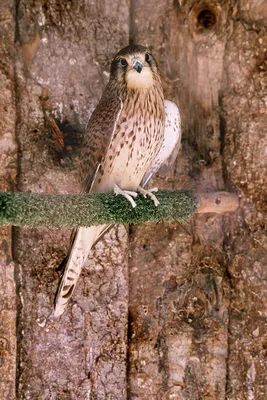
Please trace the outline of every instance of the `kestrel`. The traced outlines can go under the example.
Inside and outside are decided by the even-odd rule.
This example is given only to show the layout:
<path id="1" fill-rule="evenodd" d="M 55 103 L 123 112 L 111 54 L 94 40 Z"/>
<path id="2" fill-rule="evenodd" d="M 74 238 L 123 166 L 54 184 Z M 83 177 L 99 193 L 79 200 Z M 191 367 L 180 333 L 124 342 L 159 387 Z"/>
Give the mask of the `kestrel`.
<path id="1" fill-rule="evenodd" d="M 84 193 L 95 192 L 113 192 L 124 196 L 131 202 L 132 206 L 137 206 L 133 198 L 137 196 L 136 190 L 140 192 L 145 196 L 150 196 L 157 207 L 158 201 L 152 190 L 146 190 L 139 185 L 145 185 L 155 170 L 155 160 L 158 160 L 156 170 L 166 155 L 166 151 L 161 154 L 162 143 L 166 144 L 165 114 L 169 108 L 173 128 L 179 119 L 179 111 L 173 103 L 164 102 L 161 80 L 157 64 L 147 47 L 136 45 L 131 45 L 119 51 L 111 63 L 110 79 L 99 103 L 92 114 L 86 129 L 83 150 L 81 156 L 81 173 Z M 83 265 L 91 249 L 95 242 L 108 227 L 105 225 L 89 227 L 79 227 L 74 234 L 65 269 L 56 297 L 54 314 L 57 318 L 63 313 L 76 285 Z M 177 144 L 179 135 L 175 134 Z"/>

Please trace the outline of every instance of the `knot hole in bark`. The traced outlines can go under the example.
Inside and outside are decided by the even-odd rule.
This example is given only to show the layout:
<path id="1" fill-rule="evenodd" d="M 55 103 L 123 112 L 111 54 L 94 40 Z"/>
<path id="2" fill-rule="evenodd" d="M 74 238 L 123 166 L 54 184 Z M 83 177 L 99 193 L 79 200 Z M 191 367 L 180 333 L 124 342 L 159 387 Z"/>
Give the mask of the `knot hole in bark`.
<path id="1" fill-rule="evenodd" d="M 205 10 L 200 11 L 197 17 L 197 27 L 200 28 L 207 30 L 211 30 L 214 26 L 216 24 L 217 20 L 215 13 L 208 9 L 203 9 Z"/>
<path id="2" fill-rule="evenodd" d="M 200 39 L 204 36 L 209 36 L 210 33 L 214 33 L 219 34 L 224 17 L 224 12 L 218 4 L 211 2 L 200 2 L 195 5 L 190 12 L 189 21 L 192 32 L 194 37 Z"/>

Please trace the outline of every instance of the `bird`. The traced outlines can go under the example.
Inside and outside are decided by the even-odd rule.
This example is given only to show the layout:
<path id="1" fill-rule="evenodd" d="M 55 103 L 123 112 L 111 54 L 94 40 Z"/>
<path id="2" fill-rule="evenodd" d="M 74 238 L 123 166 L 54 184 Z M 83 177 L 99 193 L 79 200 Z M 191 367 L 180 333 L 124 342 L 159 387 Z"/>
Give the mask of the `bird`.
<path id="1" fill-rule="evenodd" d="M 80 174 L 82 182 L 82 193 L 105 192 L 113 192 L 117 195 L 122 195 L 130 202 L 132 207 L 136 207 L 135 198 L 138 192 L 151 199 L 157 207 L 158 201 L 154 192 L 158 189 L 145 190 L 144 179 L 148 182 L 154 171 L 153 168 L 155 160 L 164 142 L 166 113 L 166 103 L 164 99 L 160 72 L 155 58 L 146 46 L 138 45 L 129 45 L 118 52 L 112 60 L 110 70 L 110 79 L 97 106 L 92 114 L 85 131 L 81 159 Z M 93 245 L 106 230 L 108 225 L 87 227 L 79 227 L 72 234 L 71 243 L 63 276 L 55 299 L 54 316 L 58 317 L 63 314 L 76 286 L 83 265 L 88 256 Z"/>

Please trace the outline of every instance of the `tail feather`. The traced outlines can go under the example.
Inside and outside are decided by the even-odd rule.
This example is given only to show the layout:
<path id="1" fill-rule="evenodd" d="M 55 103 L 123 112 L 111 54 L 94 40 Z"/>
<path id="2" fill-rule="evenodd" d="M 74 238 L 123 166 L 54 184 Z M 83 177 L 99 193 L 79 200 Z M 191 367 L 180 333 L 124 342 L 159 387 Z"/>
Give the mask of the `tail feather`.
<path id="1" fill-rule="evenodd" d="M 60 284 L 55 301 L 54 317 L 59 317 L 64 311 L 70 298 L 71 298 L 81 272 L 82 267 L 89 254 L 90 251 L 96 240 L 99 236 L 101 231 L 106 228 L 103 226 L 98 226 L 96 227 L 92 227 L 86 228 L 84 227 L 78 228 L 71 248 L 65 269 L 63 276 L 60 283 Z"/>

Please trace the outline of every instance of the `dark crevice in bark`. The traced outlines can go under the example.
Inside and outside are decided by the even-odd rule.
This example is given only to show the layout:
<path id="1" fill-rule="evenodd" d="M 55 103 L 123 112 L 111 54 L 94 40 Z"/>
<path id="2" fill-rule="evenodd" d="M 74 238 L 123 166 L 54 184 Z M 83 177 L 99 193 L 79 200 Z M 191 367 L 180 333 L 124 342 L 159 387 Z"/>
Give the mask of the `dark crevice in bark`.
<path id="1" fill-rule="evenodd" d="M 131 311 L 128 309 L 127 338 L 127 342 L 126 361 L 126 398 L 127 400 L 131 400 L 131 383 L 129 378 L 131 373 L 130 363 L 131 357 L 130 348 L 130 344 L 133 331 L 133 324 L 131 315 Z"/>
<path id="2" fill-rule="evenodd" d="M 130 0 L 129 13 L 129 44 L 131 45 L 135 44 L 134 24 L 133 16 L 134 14 L 135 0 Z"/>
<path id="3" fill-rule="evenodd" d="M 17 345 L 16 354 L 16 398 L 19 398 L 19 388 L 21 372 L 21 353 L 22 349 L 23 337 L 22 314 L 23 306 L 20 295 L 22 290 L 21 285 L 21 273 L 20 266 L 17 260 L 17 254 L 16 250 L 17 248 L 18 228 L 12 226 L 12 256 L 15 264 L 14 275 L 14 279 L 16 287 L 16 293 L 17 297 L 16 301 L 17 305 L 16 332 Z M 18 128 L 21 121 L 21 118 L 19 110 L 19 101 L 20 97 L 19 92 L 19 88 L 17 70 L 16 64 L 18 61 L 17 47 L 19 43 L 20 39 L 19 22 L 19 12 L 20 0 L 15 0 L 15 29 L 14 52 L 14 81 L 15 103 L 16 114 L 15 133 L 15 138 L 18 150 L 17 155 L 17 169 L 16 186 L 16 190 L 19 190 L 19 179 L 21 172 L 21 165 L 20 161 L 21 153 L 21 147 L 20 142 L 18 139 Z"/>
<path id="4" fill-rule="evenodd" d="M 229 366 L 230 344 L 230 336 L 231 318 L 230 309 L 232 294 L 232 290 L 234 290 L 234 287 L 231 274 L 229 270 L 230 261 L 230 257 L 228 254 L 229 243 L 229 239 L 227 238 L 226 240 L 226 232 L 224 229 L 225 235 L 223 243 L 222 248 L 224 251 L 226 256 L 225 267 L 225 277 L 228 283 L 230 290 L 230 294 L 228 310 L 228 314 L 227 333 L 227 348 L 226 365 L 226 369 L 225 373 L 226 377 L 225 382 L 225 399 L 229 398 L 227 397 L 229 389 L 229 383 L 230 371 Z"/>
<path id="5" fill-rule="evenodd" d="M 16 261 L 16 255 L 15 253 L 14 258 L 15 265 L 14 278 L 16 286 L 17 300 L 17 316 L 16 325 L 17 339 L 16 368 L 16 395 L 18 398 L 19 394 L 19 388 L 21 373 L 21 355 L 23 339 L 22 313 L 23 309 L 23 305 L 21 301 L 20 294 L 22 289 L 21 284 L 21 272 L 20 267 Z M 12 242 L 16 241 L 16 230 L 17 229 L 13 228 Z"/>
<path id="6" fill-rule="evenodd" d="M 20 37 L 19 30 L 18 12 L 20 3 L 20 0 L 15 0 L 15 43 L 19 42 Z"/>

